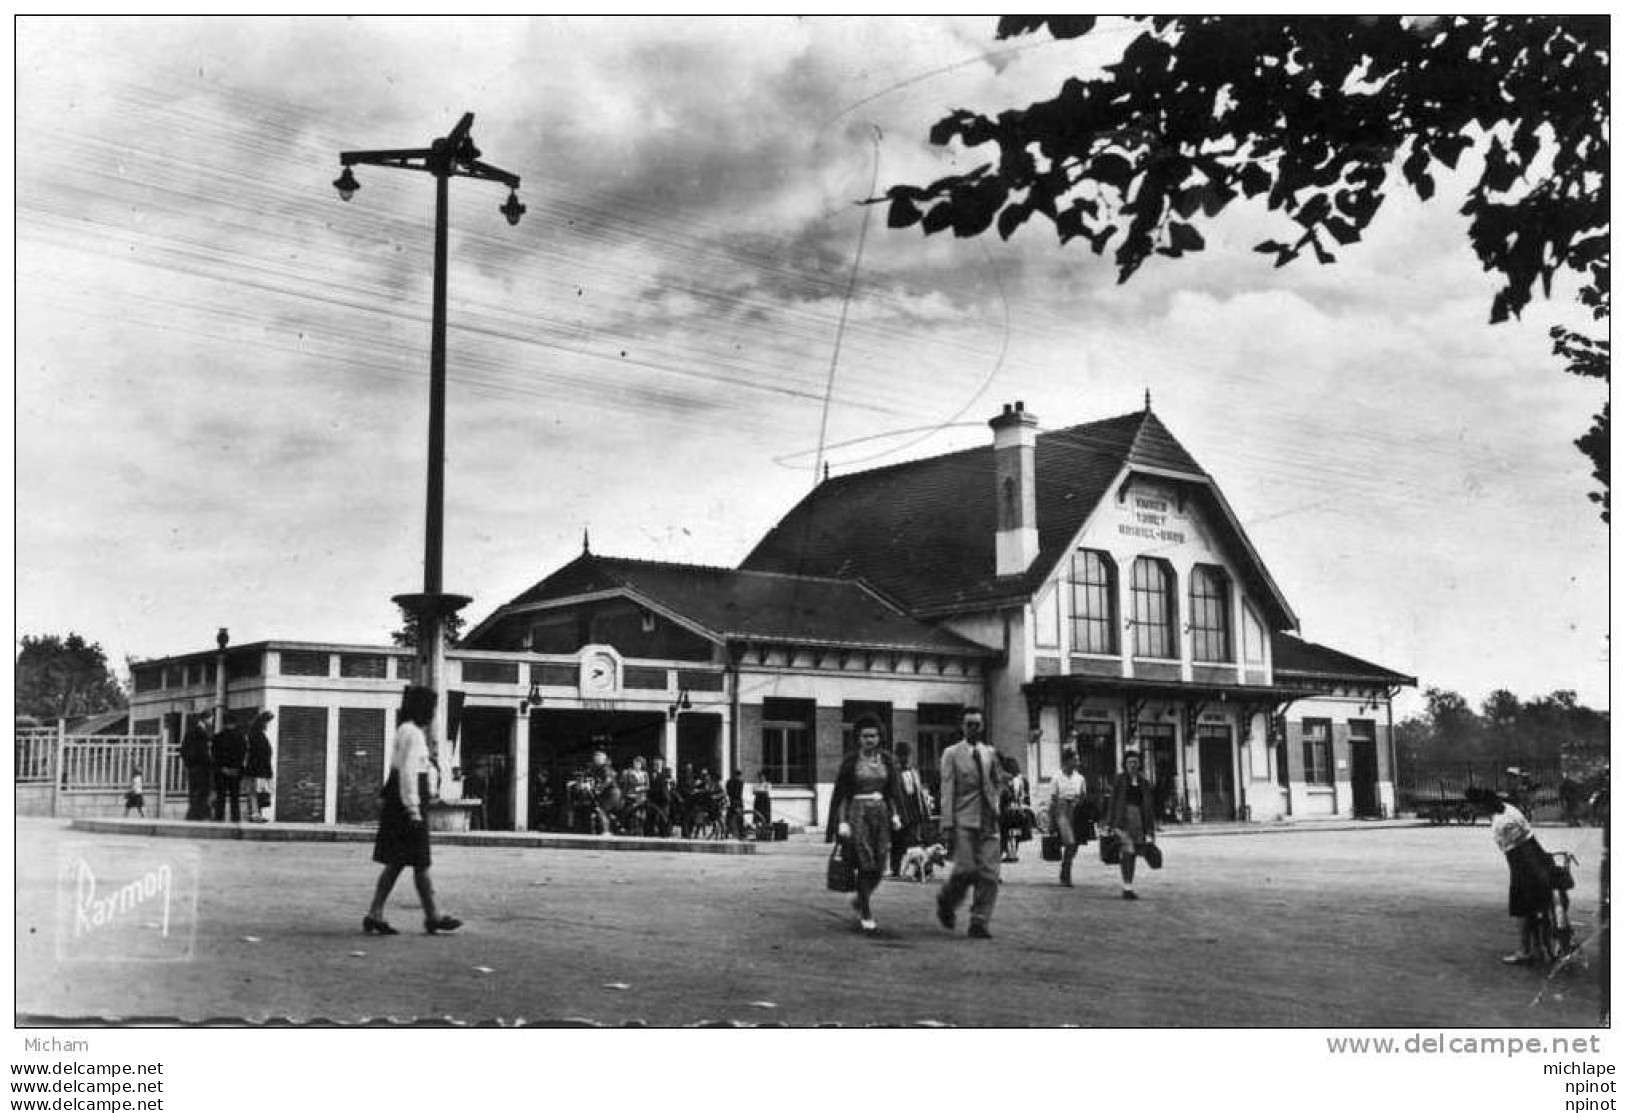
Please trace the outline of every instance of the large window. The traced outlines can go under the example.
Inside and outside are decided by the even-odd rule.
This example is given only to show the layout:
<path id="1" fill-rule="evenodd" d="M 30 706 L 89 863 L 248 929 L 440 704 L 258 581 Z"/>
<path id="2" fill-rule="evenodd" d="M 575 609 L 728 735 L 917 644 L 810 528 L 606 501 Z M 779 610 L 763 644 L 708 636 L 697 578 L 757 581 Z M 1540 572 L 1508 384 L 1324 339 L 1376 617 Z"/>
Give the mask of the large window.
<path id="1" fill-rule="evenodd" d="M 1333 774 L 1331 764 L 1331 722 L 1325 719 L 1304 719 L 1303 724 L 1303 761 L 1305 782 L 1310 785 L 1329 786 L 1333 785 Z"/>
<path id="2" fill-rule="evenodd" d="M 1137 657 L 1158 658 L 1176 658 L 1174 580 L 1172 569 L 1165 561 L 1147 557 L 1136 558 L 1132 569 L 1131 592 L 1133 610 L 1134 652 Z"/>
<path id="3" fill-rule="evenodd" d="M 284 650 L 280 654 L 281 674 L 287 676 L 324 677 L 330 675 L 330 654 L 321 651 Z"/>
<path id="4" fill-rule="evenodd" d="M 1222 569 L 1206 565 L 1196 565 L 1192 570 L 1190 588 L 1190 616 L 1193 659 L 1198 661 L 1233 662 L 1229 579 Z"/>
<path id="5" fill-rule="evenodd" d="M 1117 636 L 1116 569 L 1110 557 L 1099 551 L 1080 549 L 1073 554 L 1071 573 L 1073 608 L 1071 628 L 1071 649 L 1078 653 L 1115 654 L 1119 652 Z"/>
<path id="6" fill-rule="evenodd" d="M 813 701 L 767 698 L 763 704 L 761 767 L 771 783 L 781 786 L 809 786 L 813 784 L 813 746 L 815 705 Z"/>

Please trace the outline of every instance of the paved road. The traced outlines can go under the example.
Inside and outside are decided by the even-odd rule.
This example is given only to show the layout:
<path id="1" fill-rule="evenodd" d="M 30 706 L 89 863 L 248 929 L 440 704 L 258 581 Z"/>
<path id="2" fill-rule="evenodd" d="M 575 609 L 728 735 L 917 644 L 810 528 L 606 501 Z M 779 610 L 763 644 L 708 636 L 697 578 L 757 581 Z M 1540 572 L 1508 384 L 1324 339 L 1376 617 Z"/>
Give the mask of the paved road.
<path id="1" fill-rule="evenodd" d="M 1080 860 L 1078 888 L 1061 890 L 1032 850 L 1006 872 L 991 942 L 943 932 L 930 913 L 937 884 L 886 883 L 876 901 L 881 933 L 864 938 L 842 896 L 824 892 L 822 848 L 809 839 L 763 847 L 752 857 L 437 846 L 435 871 L 445 908 L 469 921 L 462 933 L 431 938 L 412 931 L 420 914 L 405 877 L 390 907 L 401 937 L 363 937 L 359 925 L 375 874 L 366 845 L 169 840 L 74 833 L 55 821 L 17 821 L 17 1010 L 22 1017 L 339 1019 L 428 1017 L 669 1025 L 730 1021 L 745 1023 L 1291 1027 L 1596 1026 L 1599 1000 L 1596 941 L 1588 968 L 1555 974 L 1500 965 L 1515 936 L 1505 909 L 1506 869 L 1483 827 L 1320 831 L 1253 837 L 1188 837 L 1166 840 L 1167 869 L 1142 875 L 1140 902 L 1120 900 L 1113 870 Z M 86 960 L 56 953 L 58 921 L 73 905 L 58 875 L 64 852 L 78 848 L 92 861 L 196 862 L 201 877 L 192 954 L 182 961 Z M 1582 937 L 1595 929 L 1600 831 L 1543 829 L 1546 846 L 1574 849 L 1583 859 L 1574 912 Z"/>

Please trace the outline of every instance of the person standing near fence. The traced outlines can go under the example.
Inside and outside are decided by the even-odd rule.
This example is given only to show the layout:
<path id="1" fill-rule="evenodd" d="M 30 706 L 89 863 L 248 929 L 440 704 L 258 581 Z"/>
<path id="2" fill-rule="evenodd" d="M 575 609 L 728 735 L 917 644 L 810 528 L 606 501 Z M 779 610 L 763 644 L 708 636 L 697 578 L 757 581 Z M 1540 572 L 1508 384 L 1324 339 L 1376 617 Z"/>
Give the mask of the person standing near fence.
<path id="1" fill-rule="evenodd" d="M 208 821 L 211 815 L 211 791 L 212 769 L 210 758 L 211 744 L 207 713 L 199 713 L 193 717 L 181 743 L 180 754 L 187 778 L 188 805 L 185 817 L 187 821 Z"/>
<path id="2" fill-rule="evenodd" d="M 229 803 L 230 822 L 241 823 L 240 804 L 241 783 L 247 754 L 247 741 L 236 714 L 227 711 L 224 727 L 212 740 L 210 757 L 214 772 L 215 799 L 213 806 L 213 818 L 216 822 L 225 821 Z"/>
<path id="3" fill-rule="evenodd" d="M 265 729 L 274 718 L 273 712 L 265 711 L 257 715 L 247 738 L 246 756 L 244 772 L 248 780 L 247 788 L 249 821 L 256 823 L 268 822 L 263 811 L 271 804 L 271 789 L 273 774 L 273 751 Z"/>
<path id="4" fill-rule="evenodd" d="M 136 812 L 139 817 L 145 818 L 144 805 L 144 786 L 143 775 L 139 767 L 135 767 L 132 771 L 128 790 L 125 797 L 124 816 L 127 818 L 132 810 Z"/>

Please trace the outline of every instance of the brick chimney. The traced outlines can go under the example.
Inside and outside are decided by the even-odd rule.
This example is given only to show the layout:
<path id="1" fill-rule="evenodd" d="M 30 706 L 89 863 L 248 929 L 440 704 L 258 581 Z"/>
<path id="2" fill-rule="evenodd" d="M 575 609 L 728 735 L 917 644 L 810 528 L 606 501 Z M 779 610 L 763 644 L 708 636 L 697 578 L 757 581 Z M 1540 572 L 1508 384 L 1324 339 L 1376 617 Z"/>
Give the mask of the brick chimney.
<path id="1" fill-rule="evenodd" d="M 988 422 L 994 433 L 994 451 L 996 490 L 996 574 L 1001 577 L 1025 573 L 1038 553 L 1039 544 L 1036 516 L 1035 450 L 1037 418 L 1025 411 L 1023 402 L 1017 401 L 1014 405 L 1006 404 L 1000 414 Z"/>

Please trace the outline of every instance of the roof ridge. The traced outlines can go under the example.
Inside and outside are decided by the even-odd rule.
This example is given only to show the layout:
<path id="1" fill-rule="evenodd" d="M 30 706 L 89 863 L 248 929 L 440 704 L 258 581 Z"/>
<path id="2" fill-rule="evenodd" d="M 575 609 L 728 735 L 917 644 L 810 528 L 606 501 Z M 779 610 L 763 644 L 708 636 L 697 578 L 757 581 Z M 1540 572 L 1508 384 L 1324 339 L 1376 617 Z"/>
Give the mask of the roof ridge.
<path id="1" fill-rule="evenodd" d="M 732 572 L 738 570 L 724 566 L 685 562 L 652 560 L 644 558 L 611 556 L 606 554 L 592 553 L 587 555 L 596 560 L 647 567 L 663 567 L 688 570 L 696 570 L 720 572 Z"/>
<path id="2" fill-rule="evenodd" d="M 826 486 L 861 477 L 866 477 L 917 465 L 946 460 L 955 457 L 964 456 L 989 450 L 992 442 L 927 456 L 916 457 L 857 471 L 834 475 L 820 483 L 802 501 L 815 495 Z"/>
<path id="3" fill-rule="evenodd" d="M 697 571 L 736 575 L 746 575 L 827 583 L 862 586 L 877 594 L 872 586 L 863 581 L 861 577 L 824 575 L 763 570 L 671 561 L 664 561 L 627 557 L 616 557 L 599 554 L 590 554 L 594 559 L 610 561 L 642 567 L 670 569 L 680 571 Z"/>
<path id="4" fill-rule="evenodd" d="M 859 478 L 878 475 L 898 469 L 984 452 L 991 448 L 991 442 L 931 455 L 916 457 L 857 471 L 834 475 L 822 482 L 803 498 L 802 503 L 826 486 Z M 1038 432 L 1038 438 L 1055 437 L 1143 416 L 1144 411 L 1131 411 L 1126 413 Z"/>

